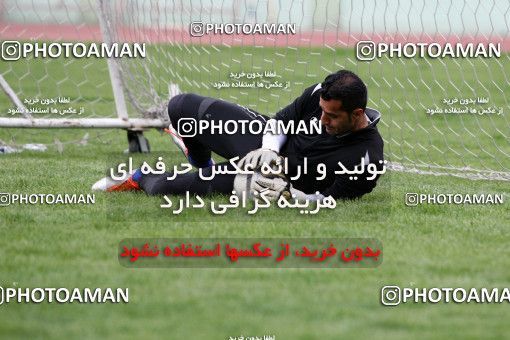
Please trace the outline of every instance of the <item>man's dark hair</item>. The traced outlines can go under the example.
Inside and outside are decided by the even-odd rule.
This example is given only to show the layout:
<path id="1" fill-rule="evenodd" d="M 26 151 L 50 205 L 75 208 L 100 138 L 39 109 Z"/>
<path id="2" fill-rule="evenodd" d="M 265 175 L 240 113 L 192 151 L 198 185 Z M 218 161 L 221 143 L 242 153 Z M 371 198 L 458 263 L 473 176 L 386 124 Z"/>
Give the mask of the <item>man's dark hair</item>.
<path id="1" fill-rule="evenodd" d="M 346 70 L 341 70 L 333 74 L 327 76 L 321 86 L 321 97 L 327 101 L 334 99 L 342 101 L 342 108 L 346 111 L 350 113 L 359 107 L 365 110 L 367 102 L 367 88 L 361 79 L 353 72 Z"/>

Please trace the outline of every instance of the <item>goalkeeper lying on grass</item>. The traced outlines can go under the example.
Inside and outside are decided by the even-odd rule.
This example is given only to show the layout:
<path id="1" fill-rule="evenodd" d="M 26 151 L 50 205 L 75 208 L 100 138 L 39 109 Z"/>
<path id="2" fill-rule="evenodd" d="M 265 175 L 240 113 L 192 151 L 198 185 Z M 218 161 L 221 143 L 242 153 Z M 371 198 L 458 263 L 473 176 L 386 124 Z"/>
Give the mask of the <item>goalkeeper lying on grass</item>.
<path id="1" fill-rule="evenodd" d="M 295 178 L 299 165 L 302 169 L 306 157 L 308 173 L 291 181 L 278 176 L 265 177 L 258 171 L 250 179 L 248 187 L 250 194 L 264 190 L 266 197 L 275 200 L 285 193 L 301 200 L 318 201 L 329 195 L 336 199 L 350 199 L 359 197 L 372 191 L 376 184 L 376 180 L 367 180 L 370 174 L 362 173 L 355 181 L 350 174 L 334 174 L 339 168 L 338 161 L 349 171 L 362 163 L 376 165 L 378 170 L 383 167 L 383 141 L 376 127 L 380 117 L 380 112 L 366 107 L 367 101 L 367 89 L 362 80 L 351 71 L 342 70 L 326 77 L 324 82 L 309 87 L 292 103 L 280 111 L 271 119 L 235 104 L 193 94 L 180 94 L 171 99 L 168 106 L 169 118 L 173 126 L 179 126 L 178 121 L 183 118 L 187 119 L 216 121 L 237 120 L 247 121 L 258 120 L 263 124 L 278 124 L 277 120 L 287 122 L 310 121 L 319 120 L 323 127 L 321 133 L 273 134 L 214 134 L 207 130 L 192 137 L 178 137 L 173 130 L 175 140 L 192 165 L 202 169 L 202 174 L 208 177 L 216 166 L 228 164 L 229 170 L 236 170 L 228 162 L 215 165 L 211 158 L 212 151 L 227 159 L 239 156 L 238 166 L 242 168 L 248 165 L 253 169 L 259 169 L 264 164 L 274 165 L 282 161 L 282 156 L 287 158 L 288 164 L 287 178 Z M 179 174 L 172 181 L 166 179 L 171 173 L 144 175 L 139 169 L 125 181 L 117 181 L 107 177 L 93 184 L 92 190 L 113 191 L 143 190 L 150 195 L 183 194 L 187 192 L 200 195 L 220 193 L 230 195 L 234 189 L 234 183 L 246 185 L 246 175 L 216 174 L 212 180 L 202 180 L 198 172 Z M 326 166 L 326 176 L 320 181 L 317 166 L 320 162 Z"/>

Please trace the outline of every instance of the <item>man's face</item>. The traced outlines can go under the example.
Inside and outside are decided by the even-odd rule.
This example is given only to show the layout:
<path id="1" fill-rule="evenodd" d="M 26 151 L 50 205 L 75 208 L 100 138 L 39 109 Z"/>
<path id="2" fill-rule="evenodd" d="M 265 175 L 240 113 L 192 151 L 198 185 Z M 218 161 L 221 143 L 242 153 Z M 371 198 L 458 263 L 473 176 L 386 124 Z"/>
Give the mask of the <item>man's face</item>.
<path id="1" fill-rule="evenodd" d="M 342 109 L 342 104 L 340 100 L 330 99 L 332 100 L 327 101 L 320 98 L 319 104 L 322 110 L 322 114 L 320 119 L 322 124 L 325 128 L 327 133 L 331 135 L 339 135 L 344 134 L 354 129 L 354 123 L 350 114 L 346 111 Z"/>

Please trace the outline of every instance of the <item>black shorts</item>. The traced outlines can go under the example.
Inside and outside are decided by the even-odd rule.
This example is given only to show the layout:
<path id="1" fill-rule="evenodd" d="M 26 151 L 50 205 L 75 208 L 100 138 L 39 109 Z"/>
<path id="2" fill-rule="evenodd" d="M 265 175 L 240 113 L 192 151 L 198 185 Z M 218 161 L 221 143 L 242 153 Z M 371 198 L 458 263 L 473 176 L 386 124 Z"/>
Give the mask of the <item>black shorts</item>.
<path id="1" fill-rule="evenodd" d="M 265 124 L 269 118 L 242 106 L 217 99 L 191 94 L 180 94 L 171 99 L 168 106 L 168 114 L 174 128 L 178 129 L 179 120 L 183 118 L 197 121 L 206 119 L 211 122 L 210 126 L 216 122 L 230 120 L 258 120 Z M 229 159 L 237 156 L 241 158 L 251 151 L 261 147 L 263 134 L 243 134 L 239 128 L 235 134 L 216 134 L 207 129 L 192 137 L 182 137 L 190 155 L 196 163 L 200 164 L 206 162 L 211 158 L 211 151 L 224 158 Z M 176 176 L 171 182 L 166 178 L 172 174 L 168 173 L 160 175 L 144 175 L 140 181 L 140 187 L 147 193 L 152 195 L 173 194 L 183 194 L 187 192 L 200 195 L 217 193 L 226 194 L 231 194 L 235 175 L 226 174 L 216 175 L 210 180 L 202 180 L 197 171 Z M 213 167 L 201 169 L 204 175 L 210 175 Z M 226 161 L 215 166 L 221 166 L 228 165 L 229 169 L 234 170 Z"/>

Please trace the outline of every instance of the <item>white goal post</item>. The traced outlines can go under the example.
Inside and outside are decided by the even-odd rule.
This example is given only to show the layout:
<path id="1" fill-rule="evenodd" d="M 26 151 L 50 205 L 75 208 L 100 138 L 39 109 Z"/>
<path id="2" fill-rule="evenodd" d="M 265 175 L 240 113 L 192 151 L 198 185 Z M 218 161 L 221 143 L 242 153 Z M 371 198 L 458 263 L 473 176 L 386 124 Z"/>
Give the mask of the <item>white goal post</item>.
<path id="1" fill-rule="evenodd" d="M 0 87 L 20 112 L 23 118 L 10 118 L 0 117 L 0 127 L 23 128 L 120 128 L 134 130 L 141 130 L 145 128 L 164 128 L 169 124 L 165 119 L 135 118 L 129 118 L 124 93 L 119 67 L 118 61 L 112 58 L 107 58 L 108 70 L 114 97 L 115 107 L 118 118 L 77 118 L 73 119 L 59 118 L 34 118 L 1 74 L 0 75 Z M 116 43 L 113 39 L 112 16 L 111 9 L 106 0 L 97 0 L 97 18 L 101 30 L 103 42 L 109 45 Z M 32 11 L 38 11 L 37 5 L 33 5 Z"/>

